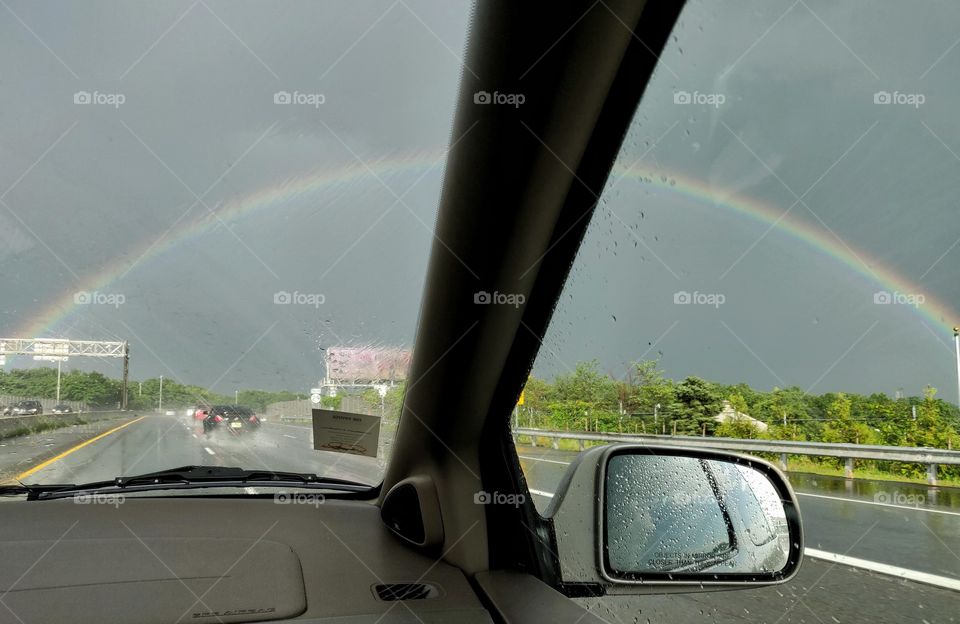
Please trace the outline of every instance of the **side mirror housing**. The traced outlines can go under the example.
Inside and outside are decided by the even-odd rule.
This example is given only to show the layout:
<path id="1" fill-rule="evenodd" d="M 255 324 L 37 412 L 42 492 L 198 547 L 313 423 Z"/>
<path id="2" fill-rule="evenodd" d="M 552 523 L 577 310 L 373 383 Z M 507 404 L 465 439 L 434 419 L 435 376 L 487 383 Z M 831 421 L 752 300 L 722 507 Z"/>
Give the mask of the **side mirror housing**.
<path id="1" fill-rule="evenodd" d="M 617 444 L 588 449 L 569 467 L 545 515 L 553 524 L 562 585 L 603 585 L 607 593 L 631 594 L 755 587 L 783 583 L 796 574 L 802 558 L 803 546 L 800 512 L 794 492 L 783 474 L 767 461 L 743 455 L 695 449 Z"/>

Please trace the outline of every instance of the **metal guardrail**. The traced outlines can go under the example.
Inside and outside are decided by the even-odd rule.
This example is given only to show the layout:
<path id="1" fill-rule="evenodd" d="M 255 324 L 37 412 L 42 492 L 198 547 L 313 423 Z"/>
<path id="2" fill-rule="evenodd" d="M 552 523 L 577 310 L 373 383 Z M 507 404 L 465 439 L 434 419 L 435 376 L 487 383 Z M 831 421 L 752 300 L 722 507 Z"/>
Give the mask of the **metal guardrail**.
<path id="1" fill-rule="evenodd" d="M 736 451 L 751 453 L 765 453 L 780 454 L 781 469 L 787 470 L 787 455 L 829 456 L 845 459 L 845 473 L 848 478 L 853 478 L 853 462 L 857 459 L 867 459 L 922 464 L 927 466 L 927 482 L 936 485 L 938 464 L 960 465 L 960 451 L 921 447 L 907 447 L 814 442 L 661 435 L 647 435 L 558 431 L 522 428 L 512 430 L 513 437 L 528 436 L 536 446 L 536 438 L 547 438 L 552 440 L 553 447 L 557 449 L 557 441 L 563 439 L 578 440 L 582 450 L 584 441 L 594 441 L 607 443 L 616 442 Z"/>

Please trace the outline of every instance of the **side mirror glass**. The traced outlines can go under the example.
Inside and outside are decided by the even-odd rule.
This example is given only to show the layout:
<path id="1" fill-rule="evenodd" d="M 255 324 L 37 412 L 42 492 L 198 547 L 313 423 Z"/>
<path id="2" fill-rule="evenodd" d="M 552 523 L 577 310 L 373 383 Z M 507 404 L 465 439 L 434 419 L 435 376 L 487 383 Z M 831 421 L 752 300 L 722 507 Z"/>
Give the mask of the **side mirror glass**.
<path id="1" fill-rule="evenodd" d="M 798 571 L 802 555 L 802 528 L 797 500 L 787 480 L 774 466 L 760 459 L 739 454 L 693 449 L 616 444 L 591 449 L 582 453 L 570 467 L 544 516 L 552 522 L 560 585 L 604 585 L 609 593 L 650 593 L 668 591 L 689 591 L 766 585 L 784 582 Z"/>
<path id="2" fill-rule="evenodd" d="M 611 455 L 606 463 L 603 498 L 603 571 L 613 579 L 625 580 L 680 578 L 685 575 L 720 574 L 772 574 L 783 570 L 788 562 L 790 548 L 786 511 L 776 488 L 765 475 L 754 467 L 727 461 L 686 456 L 651 455 L 623 452 Z"/>

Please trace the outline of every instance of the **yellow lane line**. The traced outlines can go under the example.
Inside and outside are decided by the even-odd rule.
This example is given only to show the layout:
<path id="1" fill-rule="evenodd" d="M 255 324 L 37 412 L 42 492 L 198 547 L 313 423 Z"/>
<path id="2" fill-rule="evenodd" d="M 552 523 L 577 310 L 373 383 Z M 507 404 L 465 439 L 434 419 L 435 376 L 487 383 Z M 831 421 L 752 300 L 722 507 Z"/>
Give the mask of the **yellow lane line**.
<path id="1" fill-rule="evenodd" d="M 55 462 L 99 440 L 146 418 L 146 416 L 142 416 L 133 420 L 116 427 L 78 444 L 59 454 L 16 476 L 16 480 L 21 480 L 45 468 Z"/>

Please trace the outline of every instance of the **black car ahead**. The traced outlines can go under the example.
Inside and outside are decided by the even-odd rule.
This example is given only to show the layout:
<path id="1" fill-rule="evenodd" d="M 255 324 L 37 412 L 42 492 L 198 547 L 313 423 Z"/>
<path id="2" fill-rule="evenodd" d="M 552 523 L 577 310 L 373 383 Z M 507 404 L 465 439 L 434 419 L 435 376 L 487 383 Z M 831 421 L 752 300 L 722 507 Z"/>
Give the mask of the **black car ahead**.
<path id="1" fill-rule="evenodd" d="M 204 433 L 208 434 L 217 429 L 222 428 L 234 435 L 251 432 L 260 428 L 261 424 L 259 419 L 251 408 L 237 405 L 214 405 L 208 410 L 207 415 L 203 422 Z"/>
<path id="2" fill-rule="evenodd" d="M 43 414 L 43 409 L 41 404 L 39 401 L 28 400 L 24 401 L 20 401 L 13 406 L 12 415 L 39 415 Z"/>
<path id="3" fill-rule="evenodd" d="M 73 413 L 72 407 L 66 404 L 58 404 L 53 407 L 51 411 L 55 414 L 69 414 Z"/>

